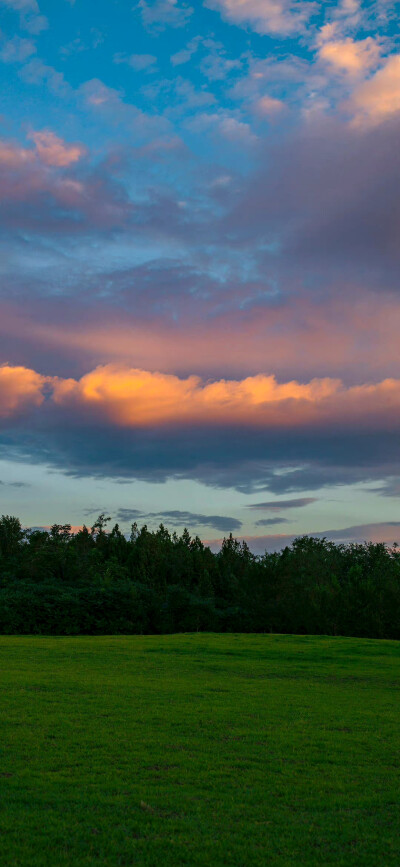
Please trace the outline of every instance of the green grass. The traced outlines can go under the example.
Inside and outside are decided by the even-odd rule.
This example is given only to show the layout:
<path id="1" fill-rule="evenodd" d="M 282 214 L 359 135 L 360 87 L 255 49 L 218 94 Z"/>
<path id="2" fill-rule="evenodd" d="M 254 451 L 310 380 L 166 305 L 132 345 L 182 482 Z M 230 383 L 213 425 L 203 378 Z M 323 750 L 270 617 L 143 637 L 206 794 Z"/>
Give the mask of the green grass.
<path id="1" fill-rule="evenodd" d="M 375 867 L 400 864 L 399 753 L 400 692 L 400 646 L 397 642 L 317 637 L 221 635 L 50 638 L 0 637 L 0 863 L 6 867 L 82 867 L 88 865 L 136 865 L 151 867 L 186 865 L 251 867 L 271 865 L 335 865 Z"/>

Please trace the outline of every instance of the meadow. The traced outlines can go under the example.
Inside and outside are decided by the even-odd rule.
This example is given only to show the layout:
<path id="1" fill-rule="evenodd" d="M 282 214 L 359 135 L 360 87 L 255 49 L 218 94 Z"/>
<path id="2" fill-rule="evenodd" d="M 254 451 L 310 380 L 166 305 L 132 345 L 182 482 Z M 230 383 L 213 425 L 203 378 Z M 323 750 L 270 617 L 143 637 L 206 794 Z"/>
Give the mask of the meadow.
<path id="1" fill-rule="evenodd" d="M 399 744 L 400 644 L 396 641 L 325 637 L 204 633 L 156 636 L 70 637 L 0 637 L 0 862 L 8 867 L 72 867 L 138 865 L 145 867 L 197 865 L 244 867 L 342 865 L 348 867 L 383 867 L 400 864 Z"/>

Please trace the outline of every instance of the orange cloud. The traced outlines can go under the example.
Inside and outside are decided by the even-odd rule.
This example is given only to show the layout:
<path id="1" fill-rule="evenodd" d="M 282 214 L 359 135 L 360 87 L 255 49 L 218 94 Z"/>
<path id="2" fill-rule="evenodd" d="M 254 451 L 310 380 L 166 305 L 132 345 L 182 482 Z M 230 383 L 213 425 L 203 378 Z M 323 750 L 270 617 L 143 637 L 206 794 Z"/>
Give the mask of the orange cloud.
<path id="1" fill-rule="evenodd" d="M 369 384 L 346 388 L 339 379 L 325 378 L 312 380 L 304 385 L 294 380 L 280 384 L 274 377 L 261 374 L 240 380 L 221 380 L 214 382 L 204 382 L 197 376 L 183 377 L 131 368 L 120 368 L 114 365 L 105 365 L 97 368 L 78 380 L 54 380 L 53 398 L 58 405 L 67 406 L 118 426 L 137 428 L 149 426 L 212 425 L 239 425 L 243 426 L 288 429 L 342 424 L 346 427 L 365 423 L 374 429 L 400 422 L 400 380 L 387 379 L 377 384 Z"/>
<path id="2" fill-rule="evenodd" d="M 28 368 L 5 365 L 0 368 L 0 415 L 6 418 L 41 405 L 44 399 L 44 385 L 49 391 L 48 406 L 63 408 L 75 417 L 125 428 L 201 426 L 237 426 L 270 430 L 329 428 L 353 429 L 366 427 L 370 431 L 396 428 L 400 423 L 400 379 L 386 379 L 379 383 L 345 387 L 340 379 L 316 378 L 305 384 L 294 380 L 279 384 L 273 375 L 260 374 L 239 380 L 222 379 L 212 382 L 206 382 L 193 375 L 183 379 L 174 375 L 112 365 L 99 366 L 78 380 L 43 376 Z"/>
<path id="3" fill-rule="evenodd" d="M 8 418 L 16 415 L 23 411 L 27 411 L 32 408 L 40 406 L 44 399 L 43 388 L 46 382 L 46 378 L 32 370 L 21 366 L 13 367 L 6 365 L 0 366 L 0 418 Z"/>
<path id="4" fill-rule="evenodd" d="M 134 369 L 122 369 L 112 365 L 100 366 L 77 382 L 73 380 L 57 381 L 54 386 L 54 398 L 57 404 L 79 404 L 118 425 L 132 427 L 184 424 L 228 424 L 233 423 L 263 425 L 291 424 L 309 412 L 321 400 L 335 392 L 338 387 L 338 381 L 328 379 L 314 380 L 304 385 L 294 381 L 279 385 L 273 376 L 258 375 L 238 381 L 226 379 L 204 384 L 197 375 L 182 379 L 173 375 Z"/>
<path id="5" fill-rule="evenodd" d="M 370 123 L 378 123 L 399 112 L 400 108 L 400 54 L 389 57 L 384 66 L 375 73 L 371 78 L 359 85 L 354 92 L 351 99 L 351 107 L 355 115 L 354 120 L 355 124 Z"/>

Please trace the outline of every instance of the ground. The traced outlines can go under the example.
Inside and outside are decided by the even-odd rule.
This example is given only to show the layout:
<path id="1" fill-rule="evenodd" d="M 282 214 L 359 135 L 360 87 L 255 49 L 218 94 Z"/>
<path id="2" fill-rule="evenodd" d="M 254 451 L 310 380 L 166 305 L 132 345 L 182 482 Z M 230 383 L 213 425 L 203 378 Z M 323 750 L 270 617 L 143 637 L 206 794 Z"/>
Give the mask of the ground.
<path id="1" fill-rule="evenodd" d="M 346 867 L 400 867 L 399 745 L 400 643 L 346 638 L 196 634 L 172 636 L 90 637 L 0 637 L 0 862 L 7 867 L 72 867 L 132 865 L 143 867 L 177 867 L 181 865 L 252 867 L 342 865 Z"/>

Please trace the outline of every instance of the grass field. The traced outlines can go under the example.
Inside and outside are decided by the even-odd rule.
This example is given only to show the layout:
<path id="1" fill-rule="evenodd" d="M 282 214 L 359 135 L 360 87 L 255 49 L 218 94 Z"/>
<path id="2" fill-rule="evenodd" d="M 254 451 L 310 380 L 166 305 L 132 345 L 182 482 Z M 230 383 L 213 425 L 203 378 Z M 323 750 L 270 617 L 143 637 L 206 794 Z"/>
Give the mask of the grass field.
<path id="1" fill-rule="evenodd" d="M 278 865 L 337 865 L 375 867 L 400 864 L 400 646 L 397 642 L 286 636 L 198 635 L 179 636 L 47 638 L 0 637 L 0 863 L 6 867 L 80 867 L 84 865 L 161 865 L 233 865 L 243 867 Z"/>

